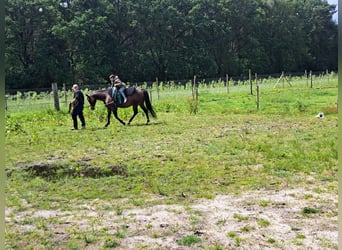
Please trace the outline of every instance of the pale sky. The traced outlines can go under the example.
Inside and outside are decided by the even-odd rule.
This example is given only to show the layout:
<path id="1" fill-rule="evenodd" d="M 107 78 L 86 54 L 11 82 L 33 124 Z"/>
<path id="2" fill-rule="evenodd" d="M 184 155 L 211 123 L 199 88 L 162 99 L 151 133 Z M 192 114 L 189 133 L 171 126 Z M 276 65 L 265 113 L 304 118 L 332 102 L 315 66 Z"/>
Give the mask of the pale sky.
<path id="1" fill-rule="evenodd" d="M 338 7 L 338 0 L 328 0 L 326 1 L 330 4 L 335 4 L 337 6 L 336 9 L 337 11 Z M 335 13 L 334 17 L 333 15 L 333 21 L 334 19 L 337 23 L 338 17 L 338 13 Z"/>

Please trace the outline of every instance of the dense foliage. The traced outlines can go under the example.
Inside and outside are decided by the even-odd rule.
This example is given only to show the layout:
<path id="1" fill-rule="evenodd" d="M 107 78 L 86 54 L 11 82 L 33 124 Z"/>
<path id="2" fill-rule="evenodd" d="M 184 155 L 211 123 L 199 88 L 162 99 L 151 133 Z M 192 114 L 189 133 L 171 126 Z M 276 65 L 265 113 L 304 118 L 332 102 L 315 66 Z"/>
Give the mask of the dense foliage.
<path id="1" fill-rule="evenodd" d="M 322 0 L 198 0 L 81 0 L 6 0 L 6 21 L 5 39 L 7 50 L 5 55 L 6 65 L 6 80 L 8 88 L 47 87 L 53 82 L 67 82 L 94 83 L 105 82 L 108 75 L 113 71 L 118 73 L 124 81 L 130 82 L 151 80 L 157 77 L 161 80 L 190 78 L 195 74 L 201 77 L 214 77 L 226 75 L 240 75 L 251 69 L 259 74 L 286 71 L 323 70 L 337 68 L 337 24 L 331 20 L 336 7 Z"/>

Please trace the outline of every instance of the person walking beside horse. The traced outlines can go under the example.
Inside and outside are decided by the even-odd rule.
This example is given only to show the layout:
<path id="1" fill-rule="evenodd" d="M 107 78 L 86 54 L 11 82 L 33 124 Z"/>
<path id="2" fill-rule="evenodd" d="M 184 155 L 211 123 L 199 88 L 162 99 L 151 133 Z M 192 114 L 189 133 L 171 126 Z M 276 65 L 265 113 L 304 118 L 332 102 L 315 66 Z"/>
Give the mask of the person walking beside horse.
<path id="1" fill-rule="evenodd" d="M 124 92 L 125 88 L 126 88 L 126 84 L 120 80 L 118 76 L 113 74 L 112 73 L 109 77 L 111 83 L 111 87 L 114 88 L 115 88 L 114 94 L 112 94 L 114 103 L 117 103 L 117 90 L 119 91 L 124 100 L 123 103 L 125 103 L 127 102 L 127 98 Z"/>
<path id="2" fill-rule="evenodd" d="M 74 93 L 73 99 L 70 103 L 69 110 L 69 114 L 71 105 L 73 108 L 71 112 L 71 114 L 73 121 L 73 128 L 70 130 L 77 130 L 78 128 L 78 123 L 77 118 L 78 116 L 81 122 L 82 128 L 83 129 L 84 129 L 86 125 L 85 120 L 83 113 L 84 105 L 84 96 L 82 92 L 77 84 L 72 85 L 72 89 Z"/>

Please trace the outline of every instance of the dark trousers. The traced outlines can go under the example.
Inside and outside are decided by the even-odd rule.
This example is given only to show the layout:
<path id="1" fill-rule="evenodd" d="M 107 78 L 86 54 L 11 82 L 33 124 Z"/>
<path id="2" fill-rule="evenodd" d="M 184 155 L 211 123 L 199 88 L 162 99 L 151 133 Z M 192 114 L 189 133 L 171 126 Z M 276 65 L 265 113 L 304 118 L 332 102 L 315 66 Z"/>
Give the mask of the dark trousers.
<path id="1" fill-rule="evenodd" d="M 75 129 L 78 129 L 78 125 L 77 116 L 78 116 L 81 122 L 82 127 L 85 127 L 86 123 L 85 125 L 85 119 L 83 113 L 83 109 L 79 109 L 78 111 L 77 109 L 72 112 L 73 125 Z"/>

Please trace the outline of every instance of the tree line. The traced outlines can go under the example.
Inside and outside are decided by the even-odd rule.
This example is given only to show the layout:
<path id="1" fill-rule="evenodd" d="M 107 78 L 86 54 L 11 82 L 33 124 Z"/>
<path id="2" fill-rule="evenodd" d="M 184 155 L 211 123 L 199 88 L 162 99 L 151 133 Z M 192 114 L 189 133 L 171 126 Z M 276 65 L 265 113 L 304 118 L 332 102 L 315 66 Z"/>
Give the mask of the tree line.
<path id="1" fill-rule="evenodd" d="M 6 88 L 34 88 L 51 86 L 51 82 L 89 84 L 106 82 L 109 73 L 117 73 L 123 81 L 132 82 L 153 80 L 157 77 L 161 80 L 189 79 L 196 75 L 200 77 L 215 77 L 246 74 L 249 70 L 263 74 L 285 71 L 289 72 L 293 71 L 337 69 L 337 25 L 332 19 L 336 6 L 330 5 L 324 0 L 132 0 L 5 0 Z"/>

